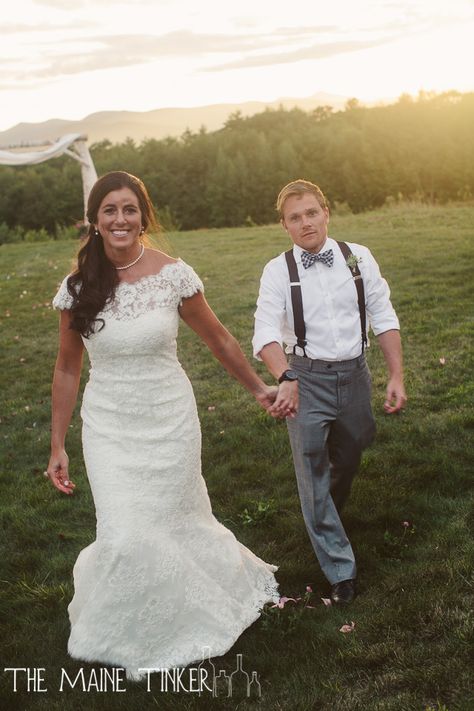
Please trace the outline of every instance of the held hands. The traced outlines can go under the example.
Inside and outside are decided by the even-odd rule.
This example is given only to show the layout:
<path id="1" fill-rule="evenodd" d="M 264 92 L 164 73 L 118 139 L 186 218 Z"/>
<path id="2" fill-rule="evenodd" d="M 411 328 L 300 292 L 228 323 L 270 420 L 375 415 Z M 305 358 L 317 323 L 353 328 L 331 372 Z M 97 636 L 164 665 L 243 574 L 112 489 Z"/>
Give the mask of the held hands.
<path id="1" fill-rule="evenodd" d="M 75 484 L 69 479 L 68 470 L 69 458 L 64 450 L 59 450 L 51 455 L 46 473 L 45 473 L 57 489 L 62 492 L 69 495 L 73 494 Z"/>
<path id="2" fill-rule="evenodd" d="M 383 407 L 385 412 L 388 414 L 392 414 L 400 411 L 406 403 L 407 399 L 405 389 L 402 380 L 397 378 L 391 378 L 388 383 L 386 393 L 386 399 Z"/>
<path id="3" fill-rule="evenodd" d="M 298 390 L 296 382 L 285 382 L 278 386 L 265 386 L 261 393 L 256 395 L 257 401 L 265 408 L 268 413 L 275 418 L 282 419 L 286 417 L 295 417 L 298 407 Z"/>
<path id="4" fill-rule="evenodd" d="M 277 396 L 273 404 L 268 411 L 273 417 L 278 418 L 295 417 L 298 410 L 298 381 L 283 381 L 279 386 Z"/>

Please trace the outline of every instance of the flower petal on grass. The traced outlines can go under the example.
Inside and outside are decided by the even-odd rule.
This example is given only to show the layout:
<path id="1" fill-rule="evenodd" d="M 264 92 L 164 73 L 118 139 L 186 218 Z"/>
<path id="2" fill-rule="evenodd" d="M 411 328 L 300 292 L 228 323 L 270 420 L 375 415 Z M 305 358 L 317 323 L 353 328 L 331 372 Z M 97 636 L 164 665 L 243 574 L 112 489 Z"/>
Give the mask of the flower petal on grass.
<path id="1" fill-rule="evenodd" d="M 439 358 L 439 362 L 441 365 L 445 365 L 446 363 L 446 359 L 445 357 L 441 357 Z"/>
<path id="2" fill-rule="evenodd" d="M 283 596 L 284 597 L 280 597 L 279 601 L 276 604 L 272 605 L 272 608 L 279 607 L 277 608 L 283 609 L 286 603 L 291 602 L 289 601 L 296 603 L 296 599 Z"/>
<path id="3" fill-rule="evenodd" d="M 325 606 L 328 607 L 332 606 L 332 602 L 330 598 L 321 598 L 322 601 Z"/>
<path id="4" fill-rule="evenodd" d="M 343 625 L 339 630 L 342 633 L 348 633 L 352 632 L 355 628 L 355 622 L 353 621 L 350 622 L 352 623 Z"/>

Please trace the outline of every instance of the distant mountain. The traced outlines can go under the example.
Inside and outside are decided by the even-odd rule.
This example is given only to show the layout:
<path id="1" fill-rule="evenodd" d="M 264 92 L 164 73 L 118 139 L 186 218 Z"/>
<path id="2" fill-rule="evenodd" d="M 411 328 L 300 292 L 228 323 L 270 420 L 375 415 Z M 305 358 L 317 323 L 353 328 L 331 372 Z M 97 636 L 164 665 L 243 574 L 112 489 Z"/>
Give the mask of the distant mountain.
<path id="1" fill-rule="evenodd" d="M 261 112 L 267 107 L 275 109 L 281 106 L 287 109 L 295 107 L 308 111 L 322 105 L 329 105 L 336 109 L 342 109 L 348 98 L 324 93 L 319 93 L 307 98 L 284 98 L 271 102 L 247 102 L 239 104 L 220 104 L 191 108 L 163 108 L 145 112 L 109 111 L 94 113 L 78 121 L 54 119 L 39 123 L 20 123 L 9 129 L 0 132 L 0 148 L 14 144 L 52 140 L 69 133 L 87 134 L 90 144 L 107 138 L 113 143 L 123 142 L 128 136 L 138 143 L 147 138 L 161 139 L 167 136 L 179 136 L 187 129 L 197 132 L 203 125 L 209 132 L 221 128 L 231 113 L 240 111 L 244 117 Z"/>

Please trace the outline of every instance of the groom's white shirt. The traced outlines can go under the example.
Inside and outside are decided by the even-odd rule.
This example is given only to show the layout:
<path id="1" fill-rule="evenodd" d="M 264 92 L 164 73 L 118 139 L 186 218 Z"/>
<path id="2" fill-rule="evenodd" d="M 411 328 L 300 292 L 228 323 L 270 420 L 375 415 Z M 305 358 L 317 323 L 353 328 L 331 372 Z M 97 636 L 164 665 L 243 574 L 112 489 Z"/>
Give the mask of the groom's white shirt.
<path id="1" fill-rule="evenodd" d="M 309 358 L 333 361 L 349 360 L 359 356 L 361 352 L 361 329 L 356 289 L 351 272 L 340 249 L 335 240 L 328 237 L 322 251 L 332 248 L 334 253 L 334 264 L 331 268 L 317 261 L 307 269 L 302 266 L 301 257 L 302 249 L 297 244 L 292 247 L 300 278 L 307 343 L 306 352 Z M 256 358 L 261 360 L 259 353 L 265 345 L 274 342 L 285 344 L 287 353 L 291 353 L 296 342 L 289 275 L 285 257 L 283 252 L 267 264 L 262 275 L 255 319 L 255 330 L 253 340 L 253 351 Z M 390 291 L 387 283 L 380 273 L 378 265 L 368 248 L 358 244 L 348 243 L 354 255 L 360 258 L 358 265 L 363 279 L 368 323 L 376 336 L 390 329 L 399 329 L 399 322 L 390 300 Z"/>

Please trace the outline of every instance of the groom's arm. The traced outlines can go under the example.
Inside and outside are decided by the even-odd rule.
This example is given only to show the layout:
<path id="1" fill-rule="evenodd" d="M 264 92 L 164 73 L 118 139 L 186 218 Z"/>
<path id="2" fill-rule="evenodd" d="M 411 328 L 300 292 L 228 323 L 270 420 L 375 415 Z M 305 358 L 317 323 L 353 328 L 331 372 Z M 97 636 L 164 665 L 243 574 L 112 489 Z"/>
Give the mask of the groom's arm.
<path id="1" fill-rule="evenodd" d="M 263 361 L 271 374 L 277 379 L 288 369 L 287 357 L 283 349 L 282 328 L 285 315 L 285 282 L 286 274 L 278 260 L 273 260 L 266 265 L 261 278 L 255 321 L 253 344 L 253 351 L 256 358 Z M 280 386 L 277 397 L 272 408 L 277 417 L 295 416 L 298 406 L 298 390 L 297 383 L 284 381 Z"/>

